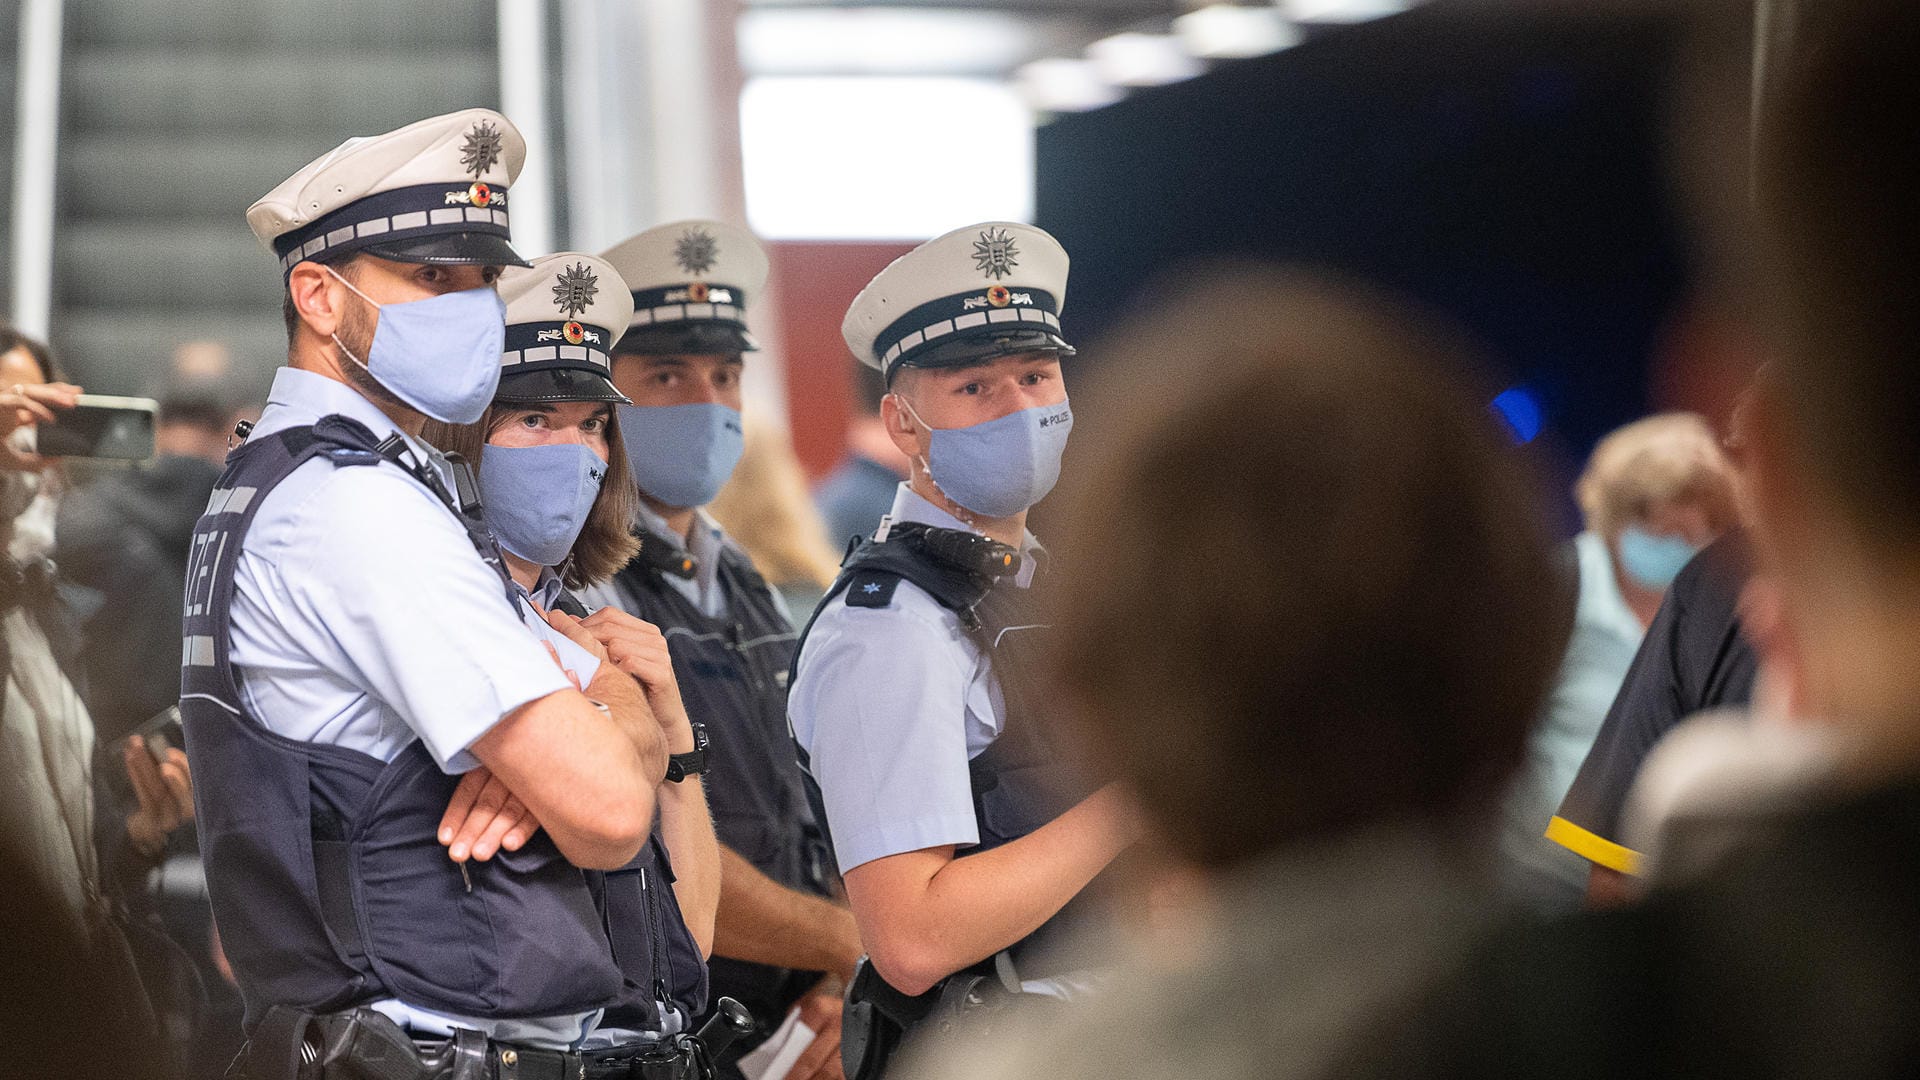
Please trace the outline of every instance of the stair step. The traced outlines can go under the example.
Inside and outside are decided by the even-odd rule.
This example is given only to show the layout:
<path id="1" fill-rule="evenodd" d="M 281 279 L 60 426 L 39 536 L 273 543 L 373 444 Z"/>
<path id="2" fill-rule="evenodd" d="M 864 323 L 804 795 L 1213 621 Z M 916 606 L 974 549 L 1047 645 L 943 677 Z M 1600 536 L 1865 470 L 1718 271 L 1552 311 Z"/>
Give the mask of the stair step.
<path id="1" fill-rule="evenodd" d="M 245 227 L 244 208 L 297 168 L 350 136 L 377 134 L 425 117 L 469 107 L 499 105 L 496 0 L 91 0 L 66 5 L 54 317 L 51 339 L 79 380 L 96 393 L 147 393 L 175 345 L 209 338 L 230 343 L 240 370 L 235 383 L 261 395 L 285 354 L 278 267 Z M 0 110 L 0 134 L 12 123 L 11 107 Z M 15 6 L 0 0 L 0 25 Z M 14 60 L 10 47 L 0 62 L 4 73 Z M 12 93 L 8 76 L 0 103 Z"/>
<path id="2" fill-rule="evenodd" d="M 59 183 L 63 213 L 69 220 L 102 223 L 123 220 L 137 222 L 153 220 L 156 216 L 228 231 L 244 222 L 245 209 L 316 153 L 305 139 L 276 135 L 235 135 L 211 131 L 190 138 L 140 135 L 115 136 L 96 132 L 73 133 L 63 150 Z"/>
<path id="3" fill-rule="evenodd" d="M 230 307 L 257 305 L 264 311 L 278 311 L 281 286 L 276 264 L 237 217 L 226 228 L 214 229 L 173 221 L 104 223 L 73 220 L 59 230 L 55 264 L 55 286 L 63 306 Z"/>
<path id="4" fill-rule="evenodd" d="M 494 0 L 409 0 L 405 2 L 318 0 L 91 0 L 67 6 L 68 41 L 83 43 L 216 45 L 255 47 L 266 45 L 391 47 L 395 42 L 421 48 L 487 46 L 495 39 L 497 16 Z"/>
<path id="5" fill-rule="evenodd" d="M 277 309 L 254 312 L 220 309 L 185 311 L 175 308 L 114 308 L 69 308 L 56 311 L 50 337 L 63 365 L 81 386 L 93 393 L 151 395 L 157 388 L 156 381 L 176 345 L 195 340 L 219 340 L 229 345 L 235 361 L 234 394 L 244 400 L 262 402 L 273 369 L 285 362 L 286 340 Z"/>
<path id="6" fill-rule="evenodd" d="M 266 54 L 128 47 L 75 49 L 66 62 L 63 100 L 69 131 L 76 136 L 110 132 L 150 135 L 169 131 L 189 136 L 213 129 L 232 134 L 263 133 L 301 142 L 311 149 L 288 169 L 322 153 L 350 135 L 379 133 L 430 116 L 474 106 L 498 107 L 498 66 L 491 49 L 436 51 L 424 57 L 405 49 L 303 52 L 279 50 Z"/>

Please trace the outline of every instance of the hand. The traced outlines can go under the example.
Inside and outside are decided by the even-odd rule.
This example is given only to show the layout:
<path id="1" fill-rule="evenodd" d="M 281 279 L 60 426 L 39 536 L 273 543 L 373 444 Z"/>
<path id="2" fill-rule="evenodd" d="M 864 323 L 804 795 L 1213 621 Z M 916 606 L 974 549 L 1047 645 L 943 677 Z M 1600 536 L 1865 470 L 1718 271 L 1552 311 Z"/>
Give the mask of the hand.
<path id="1" fill-rule="evenodd" d="M 665 637 L 658 627 L 621 610 L 608 607 L 599 609 L 580 622 L 580 626 L 601 642 L 614 665 L 638 680 L 646 693 L 673 753 L 691 752 L 695 746 L 691 725 L 681 697 Z"/>
<path id="2" fill-rule="evenodd" d="M 602 607 L 578 623 L 602 644 L 613 663 L 640 681 L 650 694 L 670 689 L 677 697 L 678 690 L 666 641 L 658 627 L 616 608 Z"/>
<path id="3" fill-rule="evenodd" d="M 598 666 L 583 694 L 606 708 L 606 712 L 639 753 L 644 772 L 663 777 L 671 750 L 664 732 L 665 728 L 638 681 L 615 665 L 600 642 L 576 619 L 560 611 L 546 612 L 547 623 L 598 659 Z"/>
<path id="4" fill-rule="evenodd" d="M 844 1005 L 840 979 L 830 974 L 798 1001 L 800 1020 L 816 1033 L 816 1037 L 801 1054 L 787 1075 L 788 1080 L 845 1080 L 840 1051 L 842 1036 L 842 1014 Z"/>
<path id="5" fill-rule="evenodd" d="M 450 858 L 458 864 L 470 858 L 483 862 L 489 860 L 498 850 L 517 851 L 541 827 L 529 809 L 483 766 L 468 772 L 460 780 L 439 825 L 438 841 L 448 848 Z"/>
<path id="6" fill-rule="evenodd" d="M 168 748 L 165 763 L 156 763 L 140 735 L 127 738 L 123 746 L 123 759 L 138 802 L 138 808 L 125 819 L 128 837 L 138 850 L 150 857 L 160 854 L 169 834 L 195 817 L 190 769 L 186 755 L 178 748 Z"/>
<path id="7" fill-rule="evenodd" d="M 17 384 L 0 391 L 0 468 L 16 471 L 39 471 L 51 463 L 46 458 L 14 448 L 7 440 L 17 429 L 42 423 L 57 422 L 56 410 L 64 411 L 75 406 L 82 389 L 76 385 L 61 383 Z"/>
<path id="8" fill-rule="evenodd" d="M 647 696 L 638 682 L 613 662 L 608 652 L 595 635 L 584 627 L 581 621 L 561 611 L 545 612 L 545 617 L 550 625 L 591 654 L 599 661 L 595 674 L 583 692 L 611 709 L 635 708 L 651 719 L 652 711 Z"/>

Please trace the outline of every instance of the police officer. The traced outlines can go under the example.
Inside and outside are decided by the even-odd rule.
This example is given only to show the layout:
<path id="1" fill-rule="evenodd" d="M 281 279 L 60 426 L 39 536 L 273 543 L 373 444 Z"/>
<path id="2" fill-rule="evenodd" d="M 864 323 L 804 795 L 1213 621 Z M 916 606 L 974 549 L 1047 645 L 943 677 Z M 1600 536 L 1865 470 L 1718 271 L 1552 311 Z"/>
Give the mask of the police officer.
<path id="1" fill-rule="evenodd" d="M 248 209 L 248 223 L 281 264 L 290 352 L 257 425 L 230 458 L 190 547 L 181 704 L 195 779 L 206 874 L 224 948 L 246 1003 L 249 1075 L 291 1075 L 304 1056 L 330 1075 L 356 1056 L 391 1062 L 427 1039 L 424 1058 L 580 1070 L 565 1054 L 621 995 L 622 980 L 581 867 L 620 868 L 646 843 L 667 748 L 641 690 L 587 633 L 569 635 L 601 664 L 580 690 L 516 617 L 513 590 L 457 474 L 417 436 L 426 420 L 472 422 L 492 398 L 503 348 L 503 307 L 494 285 L 502 266 L 524 264 L 508 242 L 509 187 L 524 159 L 524 141 L 501 115 L 475 108 L 343 144 L 298 172 Z"/>
<path id="2" fill-rule="evenodd" d="M 428 424 L 426 438 L 478 468 L 484 515 L 519 594 L 522 619 L 582 685 L 591 681 L 597 661 L 549 622 L 544 612 L 563 611 L 608 649 L 609 659 L 643 684 L 673 756 L 656 789 L 659 818 L 651 840 L 629 864 L 593 882 L 602 892 L 608 932 L 628 988 L 593 1038 L 624 1028 L 637 1040 L 685 1031 L 706 1008 L 707 968 L 720 879 L 715 836 L 699 777 L 706 764 L 676 685 L 664 638 L 656 628 L 614 608 L 588 613 L 570 590 L 607 578 L 631 559 L 640 545 L 630 530 L 636 497 L 620 446 L 615 406 L 628 401 L 610 383 L 608 348 L 629 321 L 633 300 L 613 267 L 590 255 L 565 252 L 536 258 L 529 269 L 508 269 L 500 280 L 507 324 L 499 387 L 485 417 L 471 425 Z"/>
<path id="3" fill-rule="evenodd" d="M 618 408 L 621 437 L 641 498 L 634 529 L 642 538 L 641 554 L 587 599 L 624 610 L 660 627 L 666 636 L 690 714 L 710 729 L 714 746 L 709 792 L 722 851 L 722 887 L 711 970 L 714 994 L 736 997 L 754 1012 L 763 1038 L 798 1004 L 801 1022 L 820 1034 L 793 1069 L 795 1080 L 835 1069 L 840 1007 L 839 984 L 861 952 L 850 913 L 828 898 L 824 853 L 813 824 L 785 722 L 785 697 L 795 635 L 785 608 L 745 555 L 702 509 L 729 477 L 742 452 L 741 377 L 745 354 L 758 348 L 747 328 L 746 311 L 768 276 L 767 258 L 750 233 L 722 222 L 695 220 L 662 225 L 623 242 L 603 255 L 631 288 L 635 313 L 613 352 L 612 381 L 633 403 Z"/>
<path id="4" fill-rule="evenodd" d="M 922 1017 L 942 980 L 969 968 L 1015 991 L 1070 972 L 1045 928 L 1132 838 L 1132 828 L 1113 790 L 1088 791 L 1048 733 L 1050 718 L 1030 674 L 1038 621 L 1033 604 L 1046 556 L 1025 526 L 1027 512 L 1056 481 L 1071 419 L 1060 361 L 1074 352 L 1059 333 L 1068 257 L 1051 235 L 1030 226 L 990 221 L 925 242 L 887 267 L 855 299 L 842 325 L 849 348 L 888 380 L 882 420 L 913 468 L 876 535 L 852 555 L 802 638 L 791 701 L 792 730 L 823 799 L 837 860 L 872 964 L 855 981 L 845 1049 L 849 1075 L 874 1075 L 900 1031 Z M 876 1007 L 893 1027 L 872 1029 Z"/>

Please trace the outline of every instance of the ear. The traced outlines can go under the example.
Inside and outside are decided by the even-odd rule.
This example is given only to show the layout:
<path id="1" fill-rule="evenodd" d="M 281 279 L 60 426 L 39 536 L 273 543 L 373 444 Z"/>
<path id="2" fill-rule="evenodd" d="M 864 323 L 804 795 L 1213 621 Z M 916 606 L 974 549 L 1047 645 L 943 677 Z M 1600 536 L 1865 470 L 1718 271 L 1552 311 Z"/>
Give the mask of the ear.
<path id="1" fill-rule="evenodd" d="M 344 316 L 344 305 L 354 299 L 335 276 L 319 265 L 311 262 L 301 262 L 292 269 L 288 282 L 288 293 L 304 324 L 323 341 L 337 332 Z"/>
<path id="2" fill-rule="evenodd" d="M 896 448 L 910 460 L 915 460 L 924 455 L 925 450 L 921 444 L 924 437 L 902 404 L 896 392 L 891 392 L 881 399 L 881 416 L 884 428 Z"/>
<path id="3" fill-rule="evenodd" d="M 880 399 L 881 417 L 884 425 L 890 434 L 911 434 L 913 425 L 905 410 L 900 406 L 899 399 L 890 391 Z"/>

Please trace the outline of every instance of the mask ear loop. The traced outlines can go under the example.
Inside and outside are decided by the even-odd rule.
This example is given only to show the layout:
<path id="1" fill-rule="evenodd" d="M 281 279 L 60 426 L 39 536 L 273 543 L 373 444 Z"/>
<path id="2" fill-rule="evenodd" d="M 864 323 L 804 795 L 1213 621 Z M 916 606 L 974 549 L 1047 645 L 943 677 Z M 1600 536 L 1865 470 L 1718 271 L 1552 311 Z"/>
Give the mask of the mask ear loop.
<path id="1" fill-rule="evenodd" d="M 911 460 L 918 464 L 929 481 L 948 504 L 947 509 L 958 519 L 971 528 L 978 529 L 977 518 L 968 510 L 947 494 L 933 476 L 928 458 L 924 454 Z M 889 393 L 914 421 L 930 433 L 936 429 L 924 421 L 903 395 L 890 391 Z"/>
<path id="2" fill-rule="evenodd" d="M 327 264 L 317 264 L 355 295 L 374 308 L 378 312 L 382 306 L 374 301 Z M 371 377 L 377 378 L 371 371 L 370 366 L 346 347 L 335 332 L 330 334 L 330 338 L 342 355 L 349 359 Z"/>
<path id="3" fill-rule="evenodd" d="M 902 394 L 890 391 L 888 396 L 893 397 L 898 405 L 903 409 L 914 422 L 931 433 L 934 429 L 918 416 L 917 412 Z M 925 455 L 921 455 L 912 459 L 927 475 L 932 482 L 930 465 Z"/>

